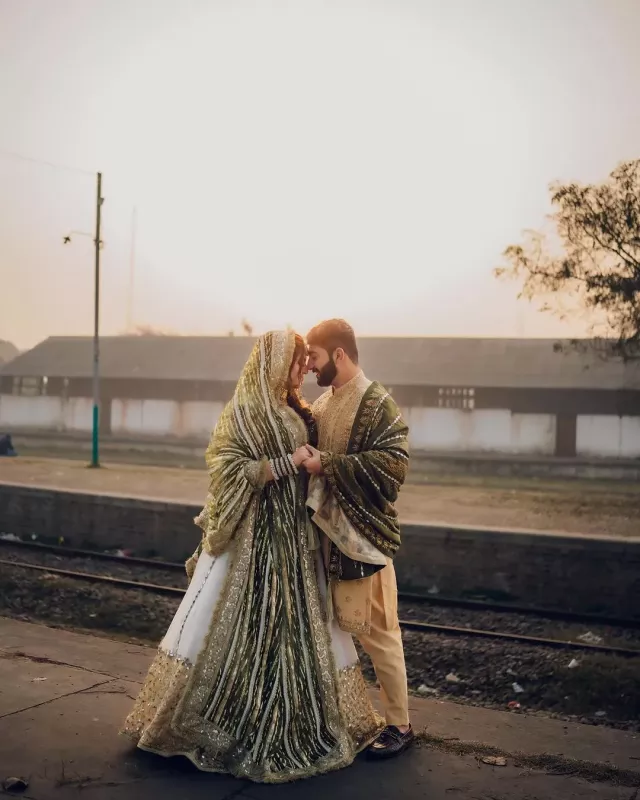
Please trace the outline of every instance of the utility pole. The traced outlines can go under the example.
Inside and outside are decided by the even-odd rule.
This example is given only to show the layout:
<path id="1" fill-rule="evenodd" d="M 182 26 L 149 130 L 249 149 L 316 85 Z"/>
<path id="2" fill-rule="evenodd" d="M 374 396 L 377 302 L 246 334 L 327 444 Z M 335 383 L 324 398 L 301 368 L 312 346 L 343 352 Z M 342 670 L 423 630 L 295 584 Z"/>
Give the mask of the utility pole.
<path id="1" fill-rule="evenodd" d="M 95 250 L 95 291 L 94 316 L 93 369 L 93 412 L 92 435 L 92 457 L 90 466 L 95 468 L 100 467 L 99 450 L 100 398 L 100 359 L 99 336 L 100 282 L 100 251 L 102 246 L 101 235 L 101 207 L 104 200 L 102 196 L 102 172 L 95 173 L 85 170 L 49 162 L 15 153 L 0 152 L 0 156 L 5 156 L 51 168 L 86 175 L 95 175 L 97 180 L 96 191 L 96 218 L 94 242 Z M 73 231 L 63 237 L 63 244 L 71 243 L 71 235 L 76 234 L 90 237 L 92 235 L 81 231 Z"/>
<path id="2" fill-rule="evenodd" d="M 100 260 L 101 238 L 101 207 L 103 202 L 102 193 L 102 173 L 98 172 L 97 177 L 95 240 L 95 287 L 94 320 L 93 361 L 93 412 L 92 435 L 92 458 L 90 466 L 94 468 L 100 468 L 99 445 L 100 403 L 100 351 L 99 328 L 100 292 Z"/>
<path id="3" fill-rule="evenodd" d="M 137 208 L 134 206 L 132 214 L 132 221 L 130 253 L 130 260 L 129 285 L 127 303 L 127 308 L 126 329 L 129 334 L 133 332 L 134 301 L 135 275 L 136 245 L 137 221 Z"/>

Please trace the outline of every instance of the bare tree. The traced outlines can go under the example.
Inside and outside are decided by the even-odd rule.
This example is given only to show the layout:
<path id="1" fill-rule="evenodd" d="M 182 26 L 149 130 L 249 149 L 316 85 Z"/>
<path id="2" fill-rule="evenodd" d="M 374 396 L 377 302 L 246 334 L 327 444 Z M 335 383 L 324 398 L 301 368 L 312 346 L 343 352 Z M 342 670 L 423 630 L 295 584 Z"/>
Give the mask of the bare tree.
<path id="1" fill-rule="evenodd" d="M 555 184 L 550 187 L 552 203 L 555 209 L 550 218 L 556 229 L 559 246 L 556 250 L 544 234 L 534 231 L 526 231 L 524 244 L 508 246 L 503 255 L 507 263 L 494 271 L 497 276 L 523 280 L 523 286 L 519 296 L 528 298 L 547 297 L 542 309 L 564 316 L 568 315 L 563 302 L 569 296 L 574 302 L 574 309 L 585 311 L 597 319 L 591 326 L 591 334 L 603 333 L 597 340 L 605 352 L 627 359 L 640 357 L 640 159 L 623 163 L 615 169 L 605 183 L 593 185 Z"/>

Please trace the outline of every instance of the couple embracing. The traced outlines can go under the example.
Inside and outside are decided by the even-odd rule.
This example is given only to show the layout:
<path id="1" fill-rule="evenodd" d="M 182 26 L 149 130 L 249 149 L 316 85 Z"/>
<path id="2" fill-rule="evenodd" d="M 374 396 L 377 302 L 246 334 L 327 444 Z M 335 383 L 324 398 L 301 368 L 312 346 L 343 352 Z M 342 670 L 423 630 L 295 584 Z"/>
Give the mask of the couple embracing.
<path id="1" fill-rule="evenodd" d="M 394 401 L 379 383 L 369 381 L 360 369 L 355 334 L 346 321 L 330 320 L 315 326 L 305 340 L 293 332 L 271 332 L 259 337 L 231 399 L 214 429 L 207 452 L 210 486 L 204 509 L 196 520 L 204 535 L 186 567 L 191 581 L 123 729 L 141 748 L 165 756 L 184 755 L 202 770 L 227 773 L 259 782 L 278 783 L 311 776 L 348 766 L 362 749 L 371 758 L 388 758 L 405 750 L 414 739 L 408 715 L 406 671 L 397 610 L 397 592 L 393 558 L 401 542 L 395 503 L 408 467 L 407 428 Z M 353 641 L 354 635 L 371 658 L 378 679 L 386 719 L 382 721 L 371 704 Z M 299 388 L 308 370 L 327 391 L 309 408 Z"/>

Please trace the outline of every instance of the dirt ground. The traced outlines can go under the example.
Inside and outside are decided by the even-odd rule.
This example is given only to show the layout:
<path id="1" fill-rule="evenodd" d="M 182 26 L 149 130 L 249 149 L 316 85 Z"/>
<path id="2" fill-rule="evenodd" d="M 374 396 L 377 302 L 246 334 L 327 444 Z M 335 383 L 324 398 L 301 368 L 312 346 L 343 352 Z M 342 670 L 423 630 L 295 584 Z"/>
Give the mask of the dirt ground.
<path id="1" fill-rule="evenodd" d="M 576 533 L 601 536 L 640 537 L 640 486 L 619 482 L 456 477 L 435 476 L 418 484 L 410 482 L 403 488 L 398 504 L 401 519 L 406 522 L 444 522 L 449 524 Z M 135 465 L 109 464 L 98 470 L 88 469 L 84 461 L 25 457 L 0 459 L 0 483 L 15 483 L 64 489 L 199 503 L 205 498 L 208 477 L 205 470 Z"/>

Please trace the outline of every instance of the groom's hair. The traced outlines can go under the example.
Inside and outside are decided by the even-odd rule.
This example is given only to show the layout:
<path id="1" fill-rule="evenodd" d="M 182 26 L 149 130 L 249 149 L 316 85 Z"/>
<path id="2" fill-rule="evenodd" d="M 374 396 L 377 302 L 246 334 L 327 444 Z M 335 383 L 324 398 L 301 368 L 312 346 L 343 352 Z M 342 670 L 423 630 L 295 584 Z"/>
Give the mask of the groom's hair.
<path id="1" fill-rule="evenodd" d="M 307 338 L 308 345 L 316 345 L 323 348 L 331 355 L 336 349 L 341 348 L 351 360 L 357 366 L 359 357 L 355 334 L 352 327 L 343 319 L 332 319 L 321 322 L 309 331 Z"/>

